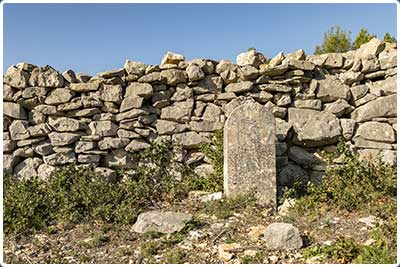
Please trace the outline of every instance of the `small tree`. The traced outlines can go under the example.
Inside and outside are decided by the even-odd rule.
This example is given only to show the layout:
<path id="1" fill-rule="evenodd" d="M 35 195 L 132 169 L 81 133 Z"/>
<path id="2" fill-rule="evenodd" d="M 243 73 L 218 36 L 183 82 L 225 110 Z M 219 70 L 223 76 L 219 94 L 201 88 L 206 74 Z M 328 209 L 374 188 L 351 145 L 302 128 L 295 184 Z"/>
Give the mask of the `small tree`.
<path id="1" fill-rule="evenodd" d="M 353 43 L 352 47 L 353 49 L 357 49 L 360 48 L 361 45 L 366 43 L 370 41 L 373 38 L 377 36 L 374 34 L 370 34 L 367 29 L 363 28 L 362 28 L 357 35 Z"/>
<path id="2" fill-rule="evenodd" d="M 384 41 L 387 42 L 391 43 L 395 43 L 397 42 L 396 38 L 392 36 L 387 32 L 384 36 Z"/>
<path id="3" fill-rule="evenodd" d="M 348 51 L 351 47 L 351 43 L 350 32 L 345 32 L 347 31 L 342 30 L 340 26 L 335 26 L 337 27 L 332 27 L 329 31 L 324 33 L 323 41 L 321 45 L 316 46 L 314 54 L 319 55 L 319 54 L 339 52 L 339 53 Z"/>

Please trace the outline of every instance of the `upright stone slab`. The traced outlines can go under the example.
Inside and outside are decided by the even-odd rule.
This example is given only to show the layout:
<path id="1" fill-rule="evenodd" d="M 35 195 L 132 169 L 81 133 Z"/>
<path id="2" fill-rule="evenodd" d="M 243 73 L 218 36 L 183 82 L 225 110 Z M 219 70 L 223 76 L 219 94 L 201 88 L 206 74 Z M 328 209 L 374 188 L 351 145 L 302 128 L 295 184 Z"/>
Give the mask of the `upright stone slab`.
<path id="1" fill-rule="evenodd" d="M 275 147 L 275 120 L 272 114 L 263 106 L 255 102 L 248 102 L 233 110 L 226 121 L 224 129 L 224 191 L 227 196 L 234 196 L 238 194 L 249 193 L 254 192 L 258 203 L 263 204 L 271 204 L 276 205 L 276 170 Z"/>

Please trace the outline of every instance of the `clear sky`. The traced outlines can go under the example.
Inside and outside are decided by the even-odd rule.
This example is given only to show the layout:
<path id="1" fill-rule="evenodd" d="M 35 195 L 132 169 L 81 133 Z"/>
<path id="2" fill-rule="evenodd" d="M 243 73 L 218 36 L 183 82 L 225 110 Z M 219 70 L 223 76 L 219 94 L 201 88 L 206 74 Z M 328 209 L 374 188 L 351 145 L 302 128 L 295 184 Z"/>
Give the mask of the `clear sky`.
<path id="1" fill-rule="evenodd" d="M 159 64 L 162 57 L 168 50 L 184 54 L 187 59 L 199 58 L 224 59 L 235 61 L 237 54 L 253 46 L 270 58 L 282 50 L 286 53 L 302 48 L 309 54 L 313 53 L 315 45 L 321 43 L 324 32 L 334 25 L 339 25 L 350 32 L 353 39 L 360 28 L 364 27 L 382 39 L 386 31 L 396 37 L 396 4 L 267 4 L 4 4 L 4 69 L 18 62 L 28 62 L 38 65 L 50 65 L 62 72 L 67 69 L 91 74 L 123 66 L 125 59 L 140 61 L 150 64 Z"/>

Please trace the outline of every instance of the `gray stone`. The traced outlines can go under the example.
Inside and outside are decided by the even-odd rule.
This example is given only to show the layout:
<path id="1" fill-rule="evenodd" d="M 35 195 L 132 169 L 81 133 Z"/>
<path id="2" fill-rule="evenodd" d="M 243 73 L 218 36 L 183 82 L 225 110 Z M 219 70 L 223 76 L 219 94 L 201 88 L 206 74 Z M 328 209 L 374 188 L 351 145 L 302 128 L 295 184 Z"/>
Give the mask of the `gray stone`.
<path id="1" fill-rule="evenodd" d="M 3 140 L 3 153 L 13 152 L 16 147 L 16 142 L 12 140 Z"/>
<path id="2" fill-rule="evenodd" d="M 22 97 L 25 98 L 43 97 L 47 95 L 48 89 L 43 87 L 27 87 L 29 88 L 25 88 L 22 92 Z M 4 98 L 4 100 L 8 100 L 6 99 Z"/>
<path id="3" fill-rule="evenodd" d="M 80 128 L 80 124 L 78 120 L 72 118 L 62 117 L 49 117 L 48 123 L 55 131 L 62 132 L 75 132 L 79 130 Z"/>
<path id="4" fill-rule="evenodd" d="M 397 49 L 391 49 L 387 51 L 382 51 L 379 55 L 379 59 L 380 67 L 383 71 L 384 70 L 390 69 L 396 67 L 397 63 Z"/>
<path id="5" fill-rule="evenodd" d="M 79 154 L 78 157 L 77 161 L 80 163 L 95 163 L 99 162 L 101 157 L 100 155 L 84 154 Z"/>
<path id="6" fill-rule="evenodd" d="M 188 80 L 191 81 L 195 81 L 203 79 L 205 76 L 205 75 L 201 68 L 196 64 L 189 64 L 186 70 L 188 76 Z"/>
<path id="7" fill-rule="evenodd" d="M 321 100 L 317 99 L 308 99 L 304 100 L 295 100 L 294 102 L 294 106 L 297 108 L 313 109 L 317 110 L 321 110 L 322 108 L 322 104 Z"/>
<path id="8" fill-rule="evenodd" d="M 121 104 L 120 108 L 120 112 L 122 112 L 135 108 L 137 109 L 142 107 L 144 98 L 136 96 L 130 96 L 132 97 L 128 97 L 124 98 Z"/>
<path id="9" fill-rule="evenodd" d="M 275 121 L 271 113 L 258 103 L 253 102 L 249 102 L 238 107 L 229 115 L 224 128 L 224 190 L 228 197 L 249 192 L 254 193 L 259 203 L 276 205 L 276 179 L 275 156 Z"/>
<path id="10" fill-rule="evenodd" d="M 271 92 L 275 92 L 288 93 L 292 92 L 293 88 L 287 85 L 279 84 L 262 84 L 257 86 L 259 87 L 258 88 L 263 91 Z"/>
<path id="11" fill-rule="evenodd" d="M 358 152 L 360 156 L 360 159 L 367 160 L 371 160 L 377 163 L 382 163 L 387 164 L 391 166 L 395 166 L 397 163 L 396 150 L 390 150 L 370 149 L 360 149 L 356 152 Z"/>
<path id="12" fill-rule="evenodd" d="M 193 89 L 184 84 L 181 84 L 177 85 L 175 93 L 172 95 L 171 100 L 172 101 L 184 101 L 193 97 Z"/>
<path id="13" fill-rule="evenodd" d="M 369 88 L 368 86 L 364 84 L 365 85 L 358 85 L 350 88 L 353 99 L 355 101 L 362 98 L 363 97 L 369 92 Z"/>
<path id="14" fill-rule="evenodd" d="M 356 49 L 355 57 L 358 58 L 368 58 L 371 56 L 378 56 L 381 51 L 385 48 L 385 42 L 382 41 L 376 38 L 374 38 L 369 41 L 369 42 L 362 45 L 360 47 L 357 51 Z"/>
<path id="15" fill-rule="evenodd" d="M 384 80 L 382 80 L 367 84 L 371 93 L 377 96 L 387 95 L 394 94 L 396 93 L 397 85 L 397 83 L 396 76 L 392 76 Z"/>
<path id="16" fill-rule="evenodd" d="M 281 141 L 285 140 L 289 132 L 289 131 L 292 127 L 292 125 L 287 122 L 286 121 L 279 118 L 275 118 L 276 131 L 276 135 L 279 141 Z"/>
<path id="17" fill-rule="evenodd" d="M 250 50 L 250 51 L 242 53 L 237 56 L 236 61 L 237 65 L 242 66 L 251 65 L 258 68 L 260 65 L 266 62 L 266 60 L 263 54 L 260 53 L 255 50 Z"/>
<path id="18" fill-rule="evenodd" d="M 41 136 L 46 136 L 49 132 L 50 134 L 51 130 L 49 126 L 45 123 L 42 123 L 40 124 L 28 127 L 28 129 L 30 136 L 34 137 Z"/>
<path id="19" fill-rule="evenodd" d="M 96 76 L 102 78 L 107 79 L 115 77 L 121 77 L 125 75 L 125 69 L 123 68 L 118 68 L 120 69 L 115 69 L 103 72 L 96 74 Z"/>
<path id="20" fill-rule="evenodd" d="M 153 86 L 152 88 L 151 84 L 147 83 L 131 82 L 126 89 L 125 95 L 124 98 L 126 98 L 132 96 L 138 96 L 146 98 L 150 98 L 153 94 Z"/>
<path id="21" fill-rule="evenodd" d="M 117 178 L 117 176 L 116 171 L 113 170 L 108 168 L 100 167 L 96 167 L 95 169 L 94 167 L 94 172 L 101 176 L 105 179 L 110 182 L 116 182 Z"/>
<path id="22" fill-rule="evenodd" d="M 88 82 L 91 78 L 91 76 L 83 73 L 76 73 L 77 83 L 84 83 Z"/>
<path id="23" fill-rule="evenodd" d="M 264 239 L 266 242 L 266 248 L 269 250 L 283 250 L 298 249 L 303 246 L 303 242 L 298 229 L 292 225 L 287 223 L 271 223 L 266 229 L 264 233 Z"/>
<path id="24" fill-rule="evenodd" d="M 30 75 L 29 73 L 21 69 L 20 69 L 16 66 L 12 66 L 7 69 L 6 75 L 5 73 L 4 78 L 4 83 L 16 88 L 22 89 L 28 87 L 28 82 Z"/>
<path id="25" fill-rule="evenodd" d="M 280 65 L 285 58 L 285 56 L 283 52 L 282 51 L 280 52 L 274 57 L 269 61 L 268 66 L 270 67 L 274 67 Z"/>
<path id="26" fill-rule="evenodd" d="M 13 156 L 18 157 L 26 158 L 30 158 L 33 157 L 34 153 L 33 149 L 29 147 L 20 147 L 13 152 Z"/>
<path id="27" fill-rule="evenodd" d="M 57 108 L 55 106 L 47 105 L 39 105 L 35 107 L 34 110 L 41 113 L 45 115 L 54 115 L 58 114 Z"/>
<path id="28" fill-rule="evenodd" d="M 155 124 L 155 126 L 159 135 L 171 134 L 178 133 L 182 132 L 188 129 L 188 126 L 185 124 L 181 124 L 176 122 L 165 120 L 157 120 Z"/>
<path id="29" fill-rule="evenodd" d="M 74 133 L 67 133 L 51 132 L 53 133 L 49 133 L 48 136 L 52 145 L 55 146 L 63 146 L 71 144 L 78 140 L 80 136 L 80 134 Z"/>
<path id="30" fill-rule="evenodd" d="M 3 153 L 3 171 L 6 173 L 12 174 L 13 173 L 13 169 L 16 164 L 20 161 L 20 158 L 15 156 L 11 154 L 7 154 Z"/>
<path id="31" fill-rule="evenodd" d="M 51 105 L 55 105 L 69 102 L 74 95 L 74 92 L 68 89 L 61 88 L 57 88 L 57 89 L 52 90 L 46 98 L 45 100 L 45 104 Z"/>
<path id="32" fill-rule="evenodd" d="M 124 66 L 125 71 L 129 74 L 135 75 L 139 76 L 139 77 L 144 75 L 146 70 L 147 66 L 146 64 L 142 62 L 132 61 L 126 60 Z"/>
<path id="33" fill-rule="evenodd" d="M 49 179 L 54 172 L 58 170 L 59 170 L 59 168 L 43 163 L 37 169 L 38 175 L 43 179 Z"/>
<path id="34" fill-rule="evenodd" d="M 152 73 L 145 75 L 138 79 L 138 82 L 143 83 L 150 83 L 158 81 L 161 81 L 161 73 L 159 72 L 152 72 Z"/>
<path id="35" fill-rule="evenodd" d="M 194 168 L 194 173 L 198 176 L 202 178 L 205 178 L 214 172 L 214 169 L 212 164 L 202 164 Z"/>
<path id="36" fill-rule="evenodd" d="M 265 108 L 269 111 L 276 117 L 283 119 L 286 117 L 287 109 L 284 107 L 279 107 L 275 105 L 270 101 L 265 104 Z"/>
<path id="37" fill-rule="evenodd" d="M 76 83 L 72 83 L 70 84 L 70 88 L 72 91 L 81 92 L 97 91 L 99 89 L 100 83 L 99 81 L 92 81 L 94 82 Z"/>
<path id="38" fill-rule="evenodd" d="M 64 85 L 64 79 L 62 75 L 57 71 L 50 66 L 47 65 L 43 67 L 34 68 L 31 73 L 31 75 L 29 79 L 29 83 L 31 86 L 50 87 L 54 88 L 61 87 Z"/>
<path id="39" fill-rule="evenodd" d="M 27 158 L 15 167 L 14 172 L 16 176 L 22 179 L 27 179 L 38 176 L 37 168 L 38 168 L 41 163 L 42 165 L 43 160 L 38 158 Z"/>
<path id="40" fill-rule="evenodd" d="M 69 151 L 67 152 L 57 152 L 53 154 L 48 155 L 43 157 L 45 163 L 52 166 L 63 165 L 73 163 L 77 162 L 76 161 L 75 153 L 73 151 Z"/>
<path id="41" fill-rule="evenodd" d="M 397 94 L 392 94 L 394 95 L 385 96 L 372 101 L 365 104 L 355 109 L 351 114 L 351 118 L 358 122 L 362 122 L 370 120 L 374 118 L 381 117 L 395 117 L 397 108 L 396 99 Z"/>
<path id="42" fill-rule="evenodd" d="M 73 70 L 69 69 L 62 73 L 62 75 L 64 79 L 65 80 L 70 83 L 78 83 L 79 81 L 76 76 L 75 72 Z"/>
<path id="43" fill-rule="evenodd" d="M 337 116 L 338 117 L 340 117 L 346 114 L 348 114 L 354 110 L 354 107 L 347 103 L 347 101 L 343 99 L 339 99 L 334 102 L 330 103 L 324 105 L 324 111 L 329 112 Z"/>
<path id="44" fill-rule="evenodd" d="M 115 120 L 118 122 L 127 119 L 132 119 L 137 118 L 140 116 L 148 114 L 149 113 L 142 109 L 138 109 L 134 108 L 130 110 L 122 113 L 117 114 L 115 118 Z"/>
<path id="45" fill-rule="evenodd" d="M 173 69 L 167 69 L 169 70 L 165 70 L 161 71 L 160 76 L 161 80 L 162 80 L 167 84 L 173 86 L 174 86 L 180 83 L 185 83 L 187 79 L 187 74 L 185 71 Z"/>
<path id="46" fill-rule="evenodd" d="M 250 91 L 253 87 L 253 82 L 248 81 L 244 81 L 244 82 L 233 83 L 229 84 L 225 87 L 225 90 L 226 92 L 241 93 Z"/>
<path id="47" fill-rule="evenodd" d="M 224 122 L 218 121 L 192 121 L 188 124 L 190 124 L 190 128 L 192 131 L 201 132 L 213 132 L 217 130 L 221 130 L 224 126 Z"/>
<path id="48" fill-rule="evenodd" d="M 360 72 L 347 71 L 347 72 L 342 73 L 339 75 L 339 79 L 345 84 L 350 86 L 351 85 L 356 82 L 362 81 L 364 78 L 364 74 Z"/>
<path id="49" fill-rule="evenodd" d="M 123 97 L 123 91 L 124 91 L 121 85 L 110 85 L 104 84 L 100 90 L 99 91 L 99 98 L 104 101 L 119 103 L 122 101 Z"/>
<path id="50" fill-rule="evenodd" d="M 286 93 L 278 93 L 273 96 L 275 104 L 278 106 L 286 106 L 290 104 L 291 104 L 291 98 L 290 94 Z"/>
<path id="51" fill-rule="evenodd" d="M 238 74 L 241 80 L 245 80 L 243 81 L 250 80 L 255 80 L 259 76 L 259 72 L 257 68 L 253 66 L 249 65 L 247 65 L 238 69 Z"/>
<path id="52" fill-rule="evenodd" d="M 325 67 L 330 68 L 341 68 L 343 65 L 343 57 L 341 53 L 328 53 L 327 56 L 326 60 L 324 64 Z"/>
<path id="53" fill-rule="evenodd" d="M 312 62 L 288 58 L 281 63 L 284 65 L 288 65 L 290 69 L 298 69 L 306 71 L 310 71 L 314 70 L 315 66 Z"/>
<path id="54" fill-rule="evenodd" d="M 191 214 L 176 212 L 166 211 L 168 212 L 152 211 L 148 211 L 150 212 L 141 213 L 138 217 L 136 222 L 132 228 L 133 231 L 139 233 L 154 232 L 158 232 L 168 234 L 181 231 L 185 227 L 186 223 L 193 219 Z"/>
<path id="55" fill-rule="evenodd" d="M 185 60 L 185 57 L 183 55 L 175 53 L 168 51 L 164 56 L 161 62 L 161 65 L 172 64 L 179 64 L 180 62 Z"/>
<path id="56" fill-rule="evenodd" d="M 172 135 L 172 140 L 184 148 L 189 149 L 198 147 L 200 144 L 205 143 L 208 141 L 206 138 L 195 132 L 186 132 L 182 133 L 177 133 Z"/>
<path id="57" fill-rule="evenodd" d="M 37 138 L 33 138 L 21 140 L 17 142 L 17 146 L 20 147 L 29 146 L 40 142 L 46 139 L 45 137 L 35 137 Z"/>
<path id="58" fill-rule="evenodd" d="M 286 143 L 276 143 L 276 156 L 280 156 L 285 155 L 288 149 L 288 147 Z"/>
<path id="59" fill-rule="evenodd" d="M 10 86 L 6 84 L 3 84 L 3 101 L 13 101 L 13 96 L 17 91 L 17 89 L 13 88 Z M 25 90 L 22 92 L 23 93 Z"/>
<path id="60" fill-rule="evenodd" d="M 134 167 L 134 163 L 130 153 L 126 151 L 123 149 L 118 149 L 114 150 L 111 150 L 104 158 L 104 164 L 106 167 L 113 168 L 118 168 L 123 169 L 132 168 Z"/>
<path id="61" fill-rule="evenodd" d="M 179 122 L 186 122 L 190 120 L 191 115 L 194 105 L 194 101 L 190 99 L 182 102 L 175 102 L 170 106 L 166 107 L 161 110 L 161 119 L 172 120 Z"/>
<path id="62" fill-rule="evenodd" d="M 353 119 L 340 119 L 340 123 L 342 130 L 342 134 L 344 138 L 346 141 L 351 139 L 354 133 L 354 131 L 356 123 Z"/>
<path id="63" fill-rule="evenodd" d="M 341 133 L 339 121 L 336 116 L 330 113 L 323 111 L 321 112 L 314 110 L 305 109 L 289 108 L 289 118 L 288 122 L 292 125 L 297 135 L 297 140 L 302 144 L 306 146 L 316 146 L 327 145 L 332 144 L 337 142 L 339 137 Z"/>
<path id="64" fill-rule="evenodd" d="M 11 140 L 21 140 L 29 138 L 30 136 L 28 129 L 28 123 L 27 121 L 19 120 L 14 120 L 9 127 L 10 135 Z"/>
<path id="65" fill-rule="evenodd" d="M 358 137 L 359 138 L 353 138 L 352 141 L 354 142 L 354 146 L 357 148 L 367 148 L 378 149 L 391 150 L 393 149 L 393 145 L 386 143 L 378 142 L 374 141 L 366 140 L 362 138 Z"/>
<path id="66" fill-rule="evenodd" d="M 313 154 L 302 148 L 297 146 L 291 146 L 288 153 L 289 159 L 305 168 L 310 169 L 314 165 L 320 164 L 321 160 L 315 156 Z"/>
<path id="67" fill-rule="evenodd" d="M 79 141 L 75 143 L 75 151 L 76 153 L 80 153 L 82 152 L 91 150 L 95 148 L 96 147 L 96 143 L 92 141 Z"/>
<path id="68" fill-rule="evenodd" d="M 21 120 L 27 119 L 27 115 L 25 109 L 19 104 L 14 103 L 10 102 L 3 102 L 3 114 L 12 118 L 17 119 L 23 119 Z"/>
<path id="69" fill-rule="evenodd" d="M 198 82 L 197 86 L 193 87 L 193 89 L 194 93 L 198 94 L 209 93 L 218 93 L 222 91 L 223 84 L 223 80 L 221 77 L 213 75 L 208 75 L 203 79 L 199 81 Z"/>
<path id="70" fill-rule="evenodd" d="M 319 80 L 319 86 L 317 94 L 317 98 L 321 99 L 324 102 L 330 102 L 334 101 L 338 99 L 342 99 L 349 100 L 350 96 L 350 90 L 349 86 L 346 85 L 341 83 L 339 79 L 333 76 L 326 76 L 326 78 L 322 80 Z"/>
<path id="71" fill-rule="evenodd" d="M 263 75 L 272 77 L 281 75 L 285 73 L 289 68 L 289 67 L 287 64 L 271 67 L 265 64 L 261 64 L 263 65 L 260 65 L 260 73 Z"/>
<path id="72" fill-rule="evenodd" d="M 122 148 L 129 144 L 129 139 L 127 138 L 121 138 L 105 137 L 104 139 L 98 142 L 98 146 L 100 150 L 115 149 Z"/>
<path id="73" fill-rule="evenodd" d="M 284 186 L 291 186 L 295 183 L 300 182 L 304 184 L 306 184 L 309 179 L 307 172 L 304 169 L 297 165 L 292 163 L 293 162 L 289 162 L 288 164 L 281 169 L 278 175 L 278 179 L 277 180 L 279 185 Z"/>
<path id="74" fill-rule="evenodd" d="M 83 105 L 81 98 L 79 97 L 80 98 L 75 98 L 71 99 L 69 103 L 67 103 L 61 104 L 57 106 L 57 111 L 68 111 L 73 110 L 80 109 Z"/>
<path id="75" fill-rule="evenodd" d="M 126 151 L 133 152 L 140 150 L 146 149 L 151 147 L 151 145 L 142 139 L 133 139 L 125 148 Z"/>
<path id="76" fill-rule="evenodd" d="M 48 155 L 54 152 L 53 148 L 51 144 L 51 143 L 46 141 L 46 142 L 41 143 L 34 146 L 34 152 L 42 156 Z"/>
<path id="77" fill-rule="evenodd" d="M 367 122 L 360 124 L 356 132 L 355 137 L 360 137 L 366 140 L 376 141 L 379 142 L 383 142 L 392 143 L 396 141 L 396 138 L 395 133 L 393 129 L 390 124 L 372 121 L 371 122 Z"/>
<path id="78" fill-rule="evenodd" d="M 117 132 L 117 136 L 120 138 L 140 138 L 140 135 L 133 131 L 131 131 L 123 129 L 119 129 Z"/>
<path id="79" fill-rule="evenodd" d="M 91 135 L 108 136 L 115 136 L 117 132 L 118 128 L 118 125 L 115 124 L 111 121 L 94 121 L 90 123 L 89 122 L 90 133 Z"/>

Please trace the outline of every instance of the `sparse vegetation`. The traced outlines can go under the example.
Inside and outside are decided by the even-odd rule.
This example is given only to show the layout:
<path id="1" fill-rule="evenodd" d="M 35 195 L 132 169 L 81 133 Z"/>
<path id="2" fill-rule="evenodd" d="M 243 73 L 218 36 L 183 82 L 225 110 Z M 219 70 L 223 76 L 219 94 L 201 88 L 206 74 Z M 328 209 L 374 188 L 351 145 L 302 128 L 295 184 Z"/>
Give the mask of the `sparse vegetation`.
<path id="1" fill-rule="evenodd" d="M 327 258 L 334 259 L 341 263 L 354 262 L 362 263 L 395 262 L 396 248 L 396 178 L 397 168 L 384 164 L 380 161 L 376 162 L 362 160 L 341 142 L 338 146 L 336 152 L 327 156 L 328 168 L 326 172 L 327 177 L 320 185 L 308 184 L 307 188 L 301 187 L 286 191 L 286 196 L 298 197 L 295 205 L 291 210 L 291 217 L 308 216 L 315 218 L 321 216 L 329 210 L 343 210 L 347 212 L 357 212 L 361 214 L 371 214 L 383 220 L 383 224 L 378 226 L 371 233 L 371 237 L 377 241 L 374 245 L 368 246 L 356 245 L 353 240 L 340 239 L 332 246 L 317 246 L 306 249 L 304 255 L 308 257 L 320 254 Z M 342 157 L 342 164 L 334 164 L 332 159 Z"/>
<path id="2" fill-rule="evenodd" d="M 209 201 L 205 202 L 203 210 L 206 214 L 213 215 L 220 219 L 224 219 L 230 217 L 236 212 L 240 211 L 240 209 L 244 208 L 251 205 L 255 205 L 255 198 L 251 195 L 248 194 L 244 195 L 239 195 L 235 197 L 225 198 L 221 200 L 217 201 Z"/>

